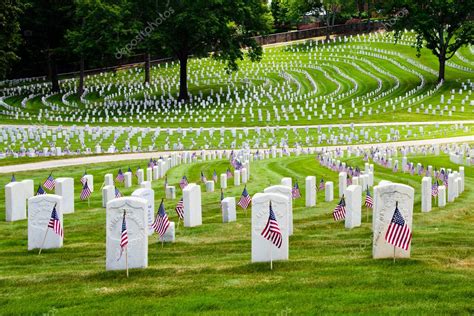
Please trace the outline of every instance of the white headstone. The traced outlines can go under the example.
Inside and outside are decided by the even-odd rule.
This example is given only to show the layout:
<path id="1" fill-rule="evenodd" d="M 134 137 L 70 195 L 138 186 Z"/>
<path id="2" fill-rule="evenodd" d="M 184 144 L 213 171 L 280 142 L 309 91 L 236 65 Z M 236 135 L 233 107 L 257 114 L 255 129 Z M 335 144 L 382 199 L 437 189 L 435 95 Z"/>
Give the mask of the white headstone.
<path id="1" fill-rule="evenodd" d="M 239 186 L 240 184 L 240 172 L 239 170 L 235 170 L 234 173 L 234 186 Z"/>
<path id="2" fill-rule="evenodd" d="M 211 181 L 206 181 L 205 185 L 206 189 L 206 192 L 214 192 L 215 186 L 215 185 L 214 181 L 210 180 Z"/>
<path id="3" fill-rule="evenodd" d="M 166 200 L 167 199 L 172 200 L 176 199 L 176 191 L 175 186 L 166 186 L 165 191 Z"/>
<path id="4" fill-rule="evenodd" d="M 305 193 L 306 197 L 305 206 L 308 207 L 316 206 L 317 198 L 317 193 L 316 195 L 317 190 L 316 185 L 316 177 L 314 176 L 307 176 L 305 180 Z"/>
<path id="5" fill-rule="evenodd" d="M 438 207 L 442 208 L 446 206 L 446 188 L 444 185 L 440 185 L 439 187 L 438 185 L 438 197 L 437 195 L 438 203 Z"/>
<path id="6" fill-rule="evenodd" d="M 24 185 L 20 182 L 11 182 L 5 186 L 5 201 L 6 217 L 6 221 L 8 222 L 26 219 L 26 208 L 25 189 Z"/>
<path id="7" fill-rule="evenodd" d="M 325 200 L 326 202 L 330 202 L 334 200 L 334 192 L 333 182 L 329 181 L 325 183 Z"/>
<path id="8" fill-rule="evenodd" d="M 28 250 L 41 248 L 45 249 L 60 248 L 63 244 L 63 238 L 57 234 L 50 228 L 47 227 L 54 207 L 56 206 L 56 211 L 60 221 L 62 229 L 64 229 L 62 206 L 62 197 L 57 195 L 47 194 L 45 195 L 39 195 L 28 199 Z"/>
<path id="9" fill-rule="evenodd" d="M 152 189 L 150 188 L 152 188 L 152 184 L 151 181 L 144 181 L 140 184 L 140 188 Z"/>
<path id="10" fill-rule="evenodd" d="M 113 174 L 106 174 L 104 177 L 104 186 L 114 185 L 114 183 Z"/>
<path id="11" fill-rule="evenodd" d="M 126 258 L 128 258 L 128 268 L 144 268 L 148 266 L 148 242 L 147 219 L 147 201 L 141 198 L 133 197 L 123 197 L 108 201 L 106 209 L 106 270 L 122 270 L 126 269 Z M 126 213 L 125 217 L 128 235 L 128 242 L 127 251 L 123 251 L 122 256 L 120 246 L 122 227 L 124 212 Z"/>
<path id="12" fill-rule="evenodd" d="M 151 227 L 154 221 L 154 217 L 155 215 L 154 213 L 155 207 L 154 190 L 153 190 L 149 188 L 142 188 L 135 190 L 132 194 L 133 197 L 136 197 L 141 198 L 147 201 L 147 207 L 146 205 L 147 215 L 146 214 L 147 219 L 148 235 L 152 235 L 153 234 L 153 230 Z"/>
<path id="13" fill-rule="evenodd" d="M 423 212 L 427 212 L 431 211 L 432 205 L 432 201 L 431 188 L 432 190 L 431 183 L 431 177 L 423 177 L 421 187 L 421 211 Z"/>
<path id="14" fill-rule="evenodd" d="M 455 185 L 455 175 L 451 173 L 451 174 L 448 175 L 448 202 L 454 202 L 455 199 L 457 195 L 457 185 Z"/>
<path id="15" fill-rule="evenodd" d="M 222 212 L 222 218 L 224 223 L 236 221 L 236 204 L 235 197 L 226 197 L 228 198 L 224 198 L 221 202 Z"/>
<path id="16" fill-rule="evenodd" d="M 248 170 L 247 168 L 243 168 L 240 170 L 241 178 L 242 178 L 241 181 L 244 185 L 245 184 L 248 182 L 249 175 L 248 177 Z"/>
<path id="17" fill-rule="evenodd" d="M 345 228 L 352 228 L 361 226 L 361 214 L 362 192 L 362 187 L 358 185 L 351 185 L 346 189 L 345 198 L 346 205 L 346 209 Z"/>
<path id="18" fill-rule="evenodd" d="M 184 214 L 184 227 L 191 227 L 198 226 L 202 225 L 202 215 L 201 194 L 201 190 L 200 186 L 199 186 L 194 183 L 191 183 L 183 189 Z"/>
<path id="19" fill-rule="evenodd" d="M 347 186 L 347 173 L 345 172 L 340 172 L 339 175 L 339 198 L 341 198 L 343 196 Z"/>
<path id="20" fill-rule="evenodd" d="M 34 191 L 34 181 L 30 179 L 25 179 L 27 180 L 22 180 L 21 182 L 24 186 L 24 188 L 25 198 L 28 199 L 34 196 L 35 192 Z"/>
<path id="21" fill-rule="evenodd" d="M 136 171 L 137 181 L 138 184 L 140 185 L 144 180 L 144 176 L 143 169 L 140 169 Z"/>
<path id="22" fill-rule="evenodd" d="M 285 177 L 281 179 L 281 185 L 288 186 L 286 187 L 292 188 L 292 178 L 288 177 Z"/>
<path id="23" fill-rule="evenodd" d="M 226 189 L 227 187 L 227 174 L 224 173 L 220 175 L 220 186 L 222 189 Z"/>
<path id="24" fill-rule="evenodd" d="M 63 209 L 63 214 L 69 214 L 74 213 L 75 208 L 74 205 L 74 178 L 57 178 L 55 188 L 55 194 L 62 197 L 63 199 L 62 205 Z"/>
<path id="25" fill-rule="evenodd" d="M 158 234 L 158 238 L 158 242 L 162 242 L 161 241 L 170 243 L 174 243 L 175 241 L 175 224 L 174 222 L 170 222 L 170 225 L 161 239 Z"/>
<path id="26" fill-rule="evenodd" d="M 93 175 L 89 174 L 83 176 L 87 181 L 88 188 L 89 188 L 92 193 L 94 190 L 94 180 Z"/>
<path id="27" fill-rule="evenodd" d="M 130 172 L 125 172 L 124 175 L 124 184 L 125 188 L 130 188 L 132 185 L 132 173 Z"/>
<path id="28" fill-rule="evenodd" d="M 251 234 L 252 238 L 251 247 L 252 249 L 251 262 L 267 262 L 271 260 L 288 260 L 289 254 L 289 238 L 288 229 L 289 225 L 288 221 L 289 217 L 289 212 L 288 208 L 289 202 L 287 197 L 283 195 L 275 193 L 256 193 L 252 199 L 252 219 Z M 270 241 L 264 238 L 261 234 L 267 224 L 269 217 L 269 204 L 271 201 L 274 214 L 282 235 L 282 243 L 280 248 L 278 248 Z"/>
<path id="29" fill-rule="evenodd" d="M 102 207 L 106 207 L 108 202 L 114 199 L 115 197 L 115 186 L 113 185 L 107 185 L 102 188 Z"/>
<path id="30" fill-rule="evenodd" d="M 398 203 L 398 208 L 406 223 L 412 232 L 412 223 L 414 199 L 414 189 L 407 185 L 395 183 L 387 183 L 374 187 L 373 243 L 373 258 L 391 258 L 394 256 L 397 258 L 406 258 L 410 257 L 410 248 L 406 250 L 394 247 L 385 240 L 385 235 L 392 219 L 397 201 Z"/>
<path id="31" fill-rule="evenodd" d="M 273 193 L 280 194 L 284 196 L 288 199 L 288 219 L 287 221 L 289 226 L 288 227 L 287 231 L 289 236 L 293 235 L 293 209 L 292 205 L 293 201 L 292 196 L 292 188 L 287 186 L 288 185 L 274 185 L 276 186 L 271 186 L 264 189 L 264 193 Z"/>

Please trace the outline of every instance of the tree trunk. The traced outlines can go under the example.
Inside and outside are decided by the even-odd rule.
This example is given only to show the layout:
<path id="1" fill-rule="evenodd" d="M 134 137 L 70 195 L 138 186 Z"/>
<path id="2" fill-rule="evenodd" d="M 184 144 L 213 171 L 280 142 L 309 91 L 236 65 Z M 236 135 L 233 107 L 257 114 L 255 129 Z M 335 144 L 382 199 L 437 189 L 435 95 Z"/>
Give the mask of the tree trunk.
<path id="1" fill-rule="evenodd" d="M 145 83 L 150 83 L 150 54 L 147 52 L 144 57 L 145 57 L 145 61 L 144 65 L 145 71 Z"/>
<path id="2" fill-rule="evenodd" d="M 51 82 L 52 86 L 52 92 L 59 92 L 60 90 L 57 68 L 55 59 L 50 52 L 49 54 L 48 52 L 48 76 Z"/>
<path id="3" fill-rule="evenodd" d="M 445 71 L 446 57 L 443 55 L 445 54 L 440 54 L 439 59 L 439 70 L 438 83 L 445 80 Z"/>
<path id="4" fill-rule="evenodd" d="M 78 90 L 77 92 L 79 97 L 81 97 L 84 91 L 84 78 L 85 74 L 84 75 L 85 70 L 84 59 L 81 55 L 80 64 L 80 73 Z"/>
<path id="5" fill-rule="evenodd" d="M 326 12 L 327 17 L 326 24 L 326 41 L 329 41 L 330 39 L 330 16 L 328 12 Z"/>
<path id="6" fill-rule="evenodd" d="M 188 99 L 187 77 L 187 64 L 188 58 L 187 54 L 183 54 L 183 55 L 179 57 L 180 65 L 180 89 L 178 101 L 187 101 Z"/>

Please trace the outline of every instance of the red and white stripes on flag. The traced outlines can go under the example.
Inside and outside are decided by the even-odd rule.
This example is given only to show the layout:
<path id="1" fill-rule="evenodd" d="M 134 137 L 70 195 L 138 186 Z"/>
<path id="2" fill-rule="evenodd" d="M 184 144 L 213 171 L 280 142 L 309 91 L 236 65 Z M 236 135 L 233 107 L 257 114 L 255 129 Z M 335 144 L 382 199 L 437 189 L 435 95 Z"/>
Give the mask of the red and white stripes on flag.
<path id="1" fill-rule="evenodd" d="M 64 237 L 64 235 L 60 220 L 57 213 L 56 208 L 56 204 L 53 208 L 50 219 L 47 227 L 53 229 L 54 232 L 61 237 Z"/>
<path id="2" fill-rule="evenodd" d="M 242 193 L 241 197 L 237 205 L 241 206 L 243 209 L 247 209 L 251 202 L 251 198 L 247 191 L 246 187 L 244 187 L 244 189 Z"/>
<path id="3" fill-rule="evenodd" d="M 121 250 L 119 259 L 118 259 L 119 261 L 122 256 L 123 252 L 127 247 L 128 245 L 128 233 L 126 223 L 126 213 L 124 212 L 121 230 L 120 246 Z"/>
<path id="4" fill-rule="evenodd" d="M 184 203 L 183 198 L 181 198 L 176 207 L 175 210 L 180 220 L 183 220 L 184 218 Z"/>
<path id="5" fill-rule="evenodd" d="M 411 241 L 412 235 L 411 231 L 400 212 L 397 204 L 394 214 L 386 232 L 385 239 L 388 243 L 392 245 L 403 249 L 408 250 Z"/>
<path id="6" fill-rule="evenodd" d="M 346 206 L 344 196 L 342 196 L 341 200 L 335 208 L 333 212 L 333 217 L 335 221 L 339 221 L 344 220 L 346 215 L 346 211 L 345 206 Z"/>
<path id="7" fill-rule="evenodd" d="M 86 181 L 81 192 L 80 199 L 82 200 L 86 200 L 90 197 L 91 193 L 91 191 L 88 185 L 87 181 Z"/>
<path id="8" fill-rule="evenodd" d="M 170 225 L 170 222 L 164 208 L 163 200 L 161 203 L 154 222 L 152 225 L 153 230 L 159 234 L 160 238 L 162 238 L 165 233 Z"/>
<path id="9" fill-rule="evenodd" d="M 278 248 L 280 248 L 282 244 L 282 235 L 277 221 L 274 213 L 272 209 L 271 201 L 270 200 L 269 211 L 269 217 L 266 225 L 261 234 L 264 238 L 270 241 Z"/>
<path id="10" fill-rule="evenodd" d="M 53 190 L 55 187 L 55 180 L 51 173 L 45 181 L 43 185 L 43 186 L 49 190 Z"/>

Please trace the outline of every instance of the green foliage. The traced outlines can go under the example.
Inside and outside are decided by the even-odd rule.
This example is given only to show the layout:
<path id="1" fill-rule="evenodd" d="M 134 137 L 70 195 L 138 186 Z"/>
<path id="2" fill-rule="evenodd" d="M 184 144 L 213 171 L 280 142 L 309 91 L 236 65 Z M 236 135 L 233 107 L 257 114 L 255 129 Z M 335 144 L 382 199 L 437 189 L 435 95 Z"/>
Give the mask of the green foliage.
<path id="1" fill-rule="evenodd" d="M 19 18 L 22 12 L 23 6 L 19 0 L 2 0 L 0 3 L 0 29 L 2 30 L 0 33 L 0 79 L 4 79 L 11 68 L 11 64 L 19 59 L 16 53 L 16 51 L 21 42 Z"/>

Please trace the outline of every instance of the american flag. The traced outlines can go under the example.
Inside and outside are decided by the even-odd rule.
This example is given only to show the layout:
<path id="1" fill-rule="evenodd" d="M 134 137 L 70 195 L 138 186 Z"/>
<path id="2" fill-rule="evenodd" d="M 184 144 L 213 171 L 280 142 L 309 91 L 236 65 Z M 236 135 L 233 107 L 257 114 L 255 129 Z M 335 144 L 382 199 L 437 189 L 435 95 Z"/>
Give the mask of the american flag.
<path id="1" fill-rule="evenodd" d="M 345 206 L 346 206 L 345 202 L 344 195 L 343 195 L 340 201 L 333 211 L 333 217 L 335 221 L 337 221 L 344 220 L 346 215 L 346 210 Z"/>
<path id="2" fill-rule="evenodd" d="M 188 184 L 188 182 L 186 176 L 183 176 L 179 183 L 181 189 L 184 189 Z"/>
<path id="3" fill-rule="evenodd" d="M 431 193 L 432 196 L 434 197 L 438 196 L 438 181 L 435 180 L 432 186 Z"/>
<path id="4" fill-rule="evenodd" d="M 278 248 L 280 248 L 282 244 L 282 235 L 277 221 L 274 213 L 272 209 L 271 201 L 270 200 L 269 209 L 269 217 L 266 225 L 261 234 L 264 238 L 270 241 Z"/>
<path id="5" fill-rule="evenodd" d="M 373 198 L 371 197 L 369 187 L 367 186 L 366 194 L 365 203 L 364 203 L 367 208 L 373 208 Z"/>
<path id="6" fill-rule="evenodd" d="M 179 219 L 183 220 L 184 218 L 184 202 L 182 197 L 176 206 L 175 210 L 179 218 Z"/>
<path id="7" fill-rule="evenodd" d="M 299 187 L 297 181 L 295 181 L 295 183 L 292 189 L 292 198 L 295 199 L 301 198 L 301 195 Z"/>
<path id="8" fill-rule="evenodd" d="M 121 235 L 120 244 L 121 250 L 119 259 L 120 259 L 122 255 L 128 244 L 128 235 L 126 223 L 126 214 L 124 211 L 122 224 L 121 231 Z"/>
<path id="9" fill-rule="evenodd" d="M 122 183 L 124 180 L 124 175 L 121 169 L 119 169 L 118 174 L 116 178 L 116 181 L 120 183 Z"/>
<path id="10" fill-rule="evenodd" d="M 123 196 L 122 195 L 118 188 L 116 186 L 115 189 L 115 198 L 119 198 Z"/>
<path id="11" fill-rule="evenodd" d="M 36 196 L 41 195 L 47 194 L 46 193 L 41 185 L 42 184 L 39 184 L 36 194 Z"/>
<path id="12" fill-rule="evenodd" d="M 51 173 L 45 181 L 43 185 L 43 186 L 49 190 L 53 190 L 55 186 L 55 180 Z"/>
<path id="13" fill-rule="evenodd" d="M 319 186 L 318 191 L 326 189 L 325 188 L 325 184 L 324 179 L 321 179 L 320 182 Z"/>
<path id="14" fill-rule="evenodd" d="M 152 227 L 159 235 L 161 239 L 166 232 L 170 224 L 168 217 L 164 208 L 164 204 L 162 200 L 161 202 L 154 223 L 153 222 Z"/>
<path id="15" fill-rule="evenodd" d="M 411 230 L 406 223 L 403 217 L 398 209 L 398 202 L 392 218 L 385 236 L 385 240 L 390 244 L 396 247 L 402 248 L 407 251 L 410 244 L 412 236 Z"/>
<path id="16" fill-rule="evenodd" d="M 86 181 L 81 192 L 80 198 L 81 200 L 85 200 L 89 198 L 91 195 L 91 190 L 89 189 L 87 181 Z"/>
<path id="17" fill-rule="evenodd" d="M 82 184 L 83 186 L 87 180 L 87 178 L 85 177 L 87 174 L 86 170 L 83 175 L 80 180 L 80 181 Z"/>
<path id="18" fill-rule="evenodd" d="M 227 178 L 232 178 L 233 176 L 233 175 L 230 169 L 228 168 L 226 172 L 227 176 Z"/>
<path id="19" fill-rule="evenodd" d="M 213 175 L 213 180 L 216 184 L 217 183 L 218 179 L 217 175 L 216 170 L 214 170 Z"/>
<path id="20" fill-rule="evenodd" d="M 207 180 L 207 179 L 204 175 L 202 171 L 201 172 L 201 176 L 200 179 L 201 177 L 201 182 L 205 183 Z"/>
<path id="21" fill-rule="evenodd" d="M 246 186 L 245 186 L 240 199 L 237 205 L 241 206 L 243 209 L 247 209 L 251 202 L 251 198 L 247 191 Z"/>
<path id="22" fill-rule="evenodd" d="M 16 182 L 16 179 L 14 174 L 12 174 L 11 181 L 9 182 Z"/>
<path id="23" fill-rule="evenodd" d="M 55 233 L 61 237 L 63 237 L 64 236 L 63 231 L 56 209 L 56 204 L 53 208 L 50 219 L 48 224 L 48 228 L 52 228 Z"/>

